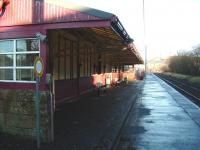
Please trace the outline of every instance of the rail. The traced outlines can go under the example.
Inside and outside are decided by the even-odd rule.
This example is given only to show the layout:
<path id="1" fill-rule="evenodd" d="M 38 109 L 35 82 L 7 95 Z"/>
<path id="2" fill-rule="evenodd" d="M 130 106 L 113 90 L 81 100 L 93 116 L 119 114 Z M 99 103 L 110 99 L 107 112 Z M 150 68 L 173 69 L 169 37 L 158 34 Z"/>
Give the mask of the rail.
<path id="1" fill-rule="evenodd" d="M 192 101 L 198 105 L 199 107 L 200 105 L 200 89 L 199 89 L 195 87 L 184 83 L 179 81 L 165 76 L 160 74 L 154 74 L 158 77 L 173 87 L 186 96 Z M 198 92 L 199 95 L 197 95 Z M 195 92 L 196 94 L 194 94 Z"/>

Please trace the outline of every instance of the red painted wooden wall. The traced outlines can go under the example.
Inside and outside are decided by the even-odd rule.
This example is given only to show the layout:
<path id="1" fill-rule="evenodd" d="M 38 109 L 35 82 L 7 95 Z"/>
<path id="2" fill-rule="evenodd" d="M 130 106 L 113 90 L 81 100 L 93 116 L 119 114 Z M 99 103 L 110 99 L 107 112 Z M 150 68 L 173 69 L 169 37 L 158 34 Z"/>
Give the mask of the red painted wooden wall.
<path id="1" fill-rule="evenodd" d="M 100 18 L 93 16 L 88 15 L 88 14 L 73 10 L 68 9 L 67 6 L 62 6 L 60 5 L 61 3 L 57 5 L 54 4 L 49 2 L 49 0 L 10 0 L 10 4 L 6 7 L 6 10 L 4 14 L 0 18 L 0 26 L 12 26 L 16 25 L 37 24 L 47 23 L 64 22 L 84 21 L 95 20 L 100 20 Z"/>

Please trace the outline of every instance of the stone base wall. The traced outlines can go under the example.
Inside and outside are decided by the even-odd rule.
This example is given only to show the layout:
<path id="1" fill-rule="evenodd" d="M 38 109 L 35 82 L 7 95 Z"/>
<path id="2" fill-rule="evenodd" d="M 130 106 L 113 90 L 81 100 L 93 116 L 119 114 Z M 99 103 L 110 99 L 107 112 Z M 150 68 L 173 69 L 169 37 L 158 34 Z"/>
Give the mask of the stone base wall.
<path id="1" fill-rule="evenodd" d="M 13 135 L 18 135 L 24 138 L 28 138 L 35 139 L 36 137 L 36 121 L 35 100 L 35 91 L 31 90 L 16 90 L 0 89 L 0 132 L 1 132 Z M 41 101 L 40 105 L 41 115 L 41 135 L 44 142 L 47 142 L 49 138 L 49 124 L 50 120 L 49 118 L 47 106 L 48 98 L 48 92 L 41 92 Z"/>

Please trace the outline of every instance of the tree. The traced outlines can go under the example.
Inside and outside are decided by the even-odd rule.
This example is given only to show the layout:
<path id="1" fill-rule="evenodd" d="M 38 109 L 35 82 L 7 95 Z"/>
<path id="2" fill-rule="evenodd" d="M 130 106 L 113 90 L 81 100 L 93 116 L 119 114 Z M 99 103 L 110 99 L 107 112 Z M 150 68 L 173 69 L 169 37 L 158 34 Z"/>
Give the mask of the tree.
<path id="1" fill-rule="evenodd" d="M 200 45 L 194 49 L 190 51 L 179 51 L 177 52 L 177 56 L 172 56 L 169 60 L 169 70 L 172 72 L 184 74 L 191 75 L 200 75 Z"/>

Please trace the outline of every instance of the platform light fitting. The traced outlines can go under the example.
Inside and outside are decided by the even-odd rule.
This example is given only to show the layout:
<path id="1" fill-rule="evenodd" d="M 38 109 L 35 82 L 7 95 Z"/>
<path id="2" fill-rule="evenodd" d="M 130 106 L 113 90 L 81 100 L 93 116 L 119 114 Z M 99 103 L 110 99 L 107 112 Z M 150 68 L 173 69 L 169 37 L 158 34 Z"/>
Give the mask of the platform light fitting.
<path id="1" fill-rule="evenodd" d="M 47 36 L 42 34 L 39 32 L 36 33 L 36 38 L 40 40 L 42 42 L 47 42 Z"/>

